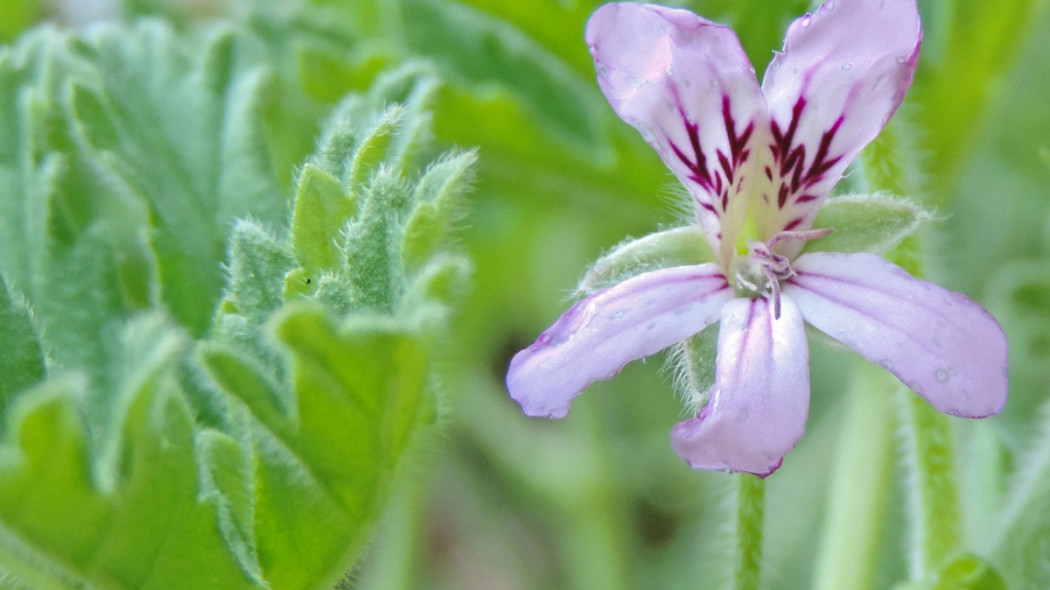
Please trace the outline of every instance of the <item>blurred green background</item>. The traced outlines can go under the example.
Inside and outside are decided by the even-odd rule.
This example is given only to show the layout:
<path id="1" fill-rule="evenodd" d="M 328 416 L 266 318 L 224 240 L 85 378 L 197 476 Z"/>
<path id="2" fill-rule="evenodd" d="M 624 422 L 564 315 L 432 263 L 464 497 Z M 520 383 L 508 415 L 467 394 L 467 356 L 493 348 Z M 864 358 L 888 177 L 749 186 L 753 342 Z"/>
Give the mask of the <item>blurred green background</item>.
<path id="1" fill-rule="evenodd" d="M 455 343 L 446 359 L 442 425 L 420 442 L 370 546 L 349 585 L 366 589 L 711 588 L 724 577 L 722 531 L 726 527 L 729 477 L 690 470 L 669 448 L 668 431 L 685 413 L 658 356 L 629 366 L 614 381 L 594 384 L 561 422 L 526 418 L 506 393 L 502 379 L 511 354 L 527 345 L 565 309 L 578 277 L 606 248 L 681 220 L 676 181 L 635 131 L 615 118 L 598 89 L 581 31 L 597 3 L 568 0 L 424 0 L 155 1 L 49 3 L 4 0 L 0 36 L 5 42 L 41 19 L 84 28 L 99 19 L 167 18 L 186 31 L 218 17 L 250 28 L 270 55 L 273 70 L 266 109 L 273 162 L 291 183 L 293 167 L 312 149 L 321 120 L 345 92 L 364 89 L 385 69 L 421 59 L 445 80 L 432 107 L 437 143 L 479 148 L 478 179 L 459 231 L 461 246 L 475 262 L 472 293 L 456 321 Z M 918 75 L 891 130 L 908 146 L 902 155 L 919 198 L 936 210 L 939 220 L 920 237 L 930 278 L 986 304 L 1002 323 L 1011 343 L 1011 394 L 1004 415 L 980 422 L 954 421 L 968 548 L 990 555 L 1002 496 L 1012 486 L 1010 474 L 1039 428 L 1039 408 L 1050 395 L 1050 267 L 1050 23 L 1045 0 L 920 0 L 926 34 Z M 768 483 L 765 575 L 769 588 L 810 588 L 830 540 L 823 537 L 850 396 L 850 379 L 861 363 L 853 354 L 811 337 L 813 396 L 807 436 Z M 735 26 L 760 75 L 789 22 L 811 6 L 795 0 L 712 0 L 680 3 L 709 18 Z M 892 460 L 874 493 L 873 573 L 866 588 L 885 588 L 907 576 L 905 472 Z M 1050 523 L 1036 515 L 1034 561 L 995 561 L 1013 587 L 1047 587 Z M 872 427 L 893 444 L 893 417 L 871 416 Z"/>

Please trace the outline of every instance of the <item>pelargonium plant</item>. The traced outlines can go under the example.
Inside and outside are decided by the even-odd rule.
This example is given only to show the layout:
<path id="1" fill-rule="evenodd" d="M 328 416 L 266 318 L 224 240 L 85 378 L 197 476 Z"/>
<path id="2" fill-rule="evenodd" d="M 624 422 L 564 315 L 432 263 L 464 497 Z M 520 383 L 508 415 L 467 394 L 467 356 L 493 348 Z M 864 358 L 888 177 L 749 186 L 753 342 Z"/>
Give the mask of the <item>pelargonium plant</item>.
<path id="1" fill-rule="evenodd" d="M 595 380 L 613 378 L 624 365 L 691 338 L 715 322 L 719 323 L 713 384 L 696 416 L 676 425 L 671 434 L 673 449 L 694 468 L 772 474 L 804 434 L 810 391 L 806 323 L 881 366 L 942 413 L 975 419 L 1000 412 L 1007 395 L 1007 343 L 996 320 L 971 299 L 915 277 L 872 252 L 807 252 L 807 247 L 836 228 L 813 228 L 819 210 L 855 155 L 876 137 L 900 105 L 914 75 L 923 35 L 915 0 L 828 0 L 813 14 L 803 15 L 788 28 L 784 50 L 773 58 L 760 85 L 734 31 L 686 11 L 645 4 L 619 3 L 604 5 L 590 19 L 586 34 L 602 90 L 617 114 L 640 132 L 689 192 L 697 226 L 711 248 L 709 261 L 647 270 L 592 293 L 575 304 L 530 346 L 513 357 L 507 377 L 508 390 L 530 416 L 565 417 L 571 401 Z"/>

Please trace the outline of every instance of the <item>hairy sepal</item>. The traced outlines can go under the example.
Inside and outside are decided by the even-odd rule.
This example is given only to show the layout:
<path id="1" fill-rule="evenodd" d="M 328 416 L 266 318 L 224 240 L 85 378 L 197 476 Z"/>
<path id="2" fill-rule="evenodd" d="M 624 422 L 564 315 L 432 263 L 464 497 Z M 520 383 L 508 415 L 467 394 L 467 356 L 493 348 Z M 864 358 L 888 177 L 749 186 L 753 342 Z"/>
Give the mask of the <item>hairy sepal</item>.
<path id="1" fill-rule="evenodd" d="M 629 277 L 653 270 L 670 267 L 699 264 L 714 261 L 714 255 L 701 229 L 696 226 L 683 226 L 660 231 L 638 239 L 628 239 L 615 246 L 595 263 L 580 281 L 576 289 L 575 297 L 587 295 L 620 282 Z"/>
<path id="2" fill-rule="evenodd" d="M 883 193 L 868 194 L 852 194 L 829 198 L 824 204 L 816 218 L 814 228 L 830 228 L 835 231 L 824 238 L 807 241 L 804 252 L 824 251 L 831 252 L 862 252 L 885 253 L 906 238 L 912 235 L 925 224 L 935 219 L 934 215 L 922 208 L 915 201 Z"/>

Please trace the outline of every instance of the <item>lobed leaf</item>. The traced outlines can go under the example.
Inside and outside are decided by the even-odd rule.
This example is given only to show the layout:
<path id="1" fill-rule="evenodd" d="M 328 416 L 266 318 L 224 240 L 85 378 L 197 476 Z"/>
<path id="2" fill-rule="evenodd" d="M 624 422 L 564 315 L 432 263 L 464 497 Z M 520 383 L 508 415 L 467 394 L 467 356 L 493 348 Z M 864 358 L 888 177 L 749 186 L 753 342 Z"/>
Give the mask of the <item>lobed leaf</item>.
<path id="1" fill-rule="evenodd" d="M 39 588 L 330 588 L 351 567 L 386 498 L 412 437 L 433 414 L 431 357 L 470 267 L 462 257 L 444 253 L 455 217 L 454 205 L 469 182 L 472 153 L 443 157 L 421 174 L 412 166 L 429 151 L 429 101 L 437 80 L 423 67 L 410 67 L 382 76 L 371 93 L 346 99 L 326 125 L 323 142 L 302 168 L 288 225 L 275 235 L 287 206 L 272 172 L 262 110 L 268 74 L 253 38 L 231 29 L 212 30 L 197 44 L 161 24 L 149 22 L 128 28 L 106 26 L 81 37 L 43 30 L 0 52 L 0 329 L 4 438 L 0 443 L 0 585 Z M 406 239 L 412 242 L 412 266 L 403 262 Z"/>

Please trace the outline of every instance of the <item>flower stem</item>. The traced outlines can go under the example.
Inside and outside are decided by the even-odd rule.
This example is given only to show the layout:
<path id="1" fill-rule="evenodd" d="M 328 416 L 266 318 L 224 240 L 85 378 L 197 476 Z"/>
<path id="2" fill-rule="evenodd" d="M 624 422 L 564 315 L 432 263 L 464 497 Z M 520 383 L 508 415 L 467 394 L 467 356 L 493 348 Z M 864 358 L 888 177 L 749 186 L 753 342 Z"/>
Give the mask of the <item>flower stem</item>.
<path id="1" fill-rule="evenodd" d="M 911 392 L 902 389 L 900 394 L 906 440 L 904 451 L 911 484 L 908 491 L 913 514 L 911 520 L 912 552 L 910 562 L 911 578 L 918 581 L 932 574 L 958 546 L 961 538 L 959 500 L 949 419 Z"/>
<path id="2" fill-rule="evenodd" d="M 760 585 L 764 515 L 764 498 L 765 484 L 764 479 L 748 474 L 741 474 L 737 477 L 737 504 L 736 519 L 734 523 L 735 537 L 734 553 L 733 590 L 758 590 Z"/>
<path id="3" fill-rule="evenodd" d="M 958 488 L 949 418 L 938 412 L 913 392 L 901 388 L 899 395 L 905 441 L 903 450 L 909 477 L 908 493 L 912 512 L 910 520 L 912 545 L 910 561 L 911 579 L 918 580 L 933 574 L 938 567 L 960 544 L 961 532 Z M 918 162 L 919 158 L 907 157 L 913 153 L 907 133 L 907 117 L 898 116 L 870 146 L 860 159 L 865 187 L 869 190 L 887 190 L 901 195 L 914 194 L 920 184 L 914 171 L 908 167 L 907 162 Z M 913 236 L 902 242 L 888 257 L 916 277 L 924 276 L 918 240 Z"/>

